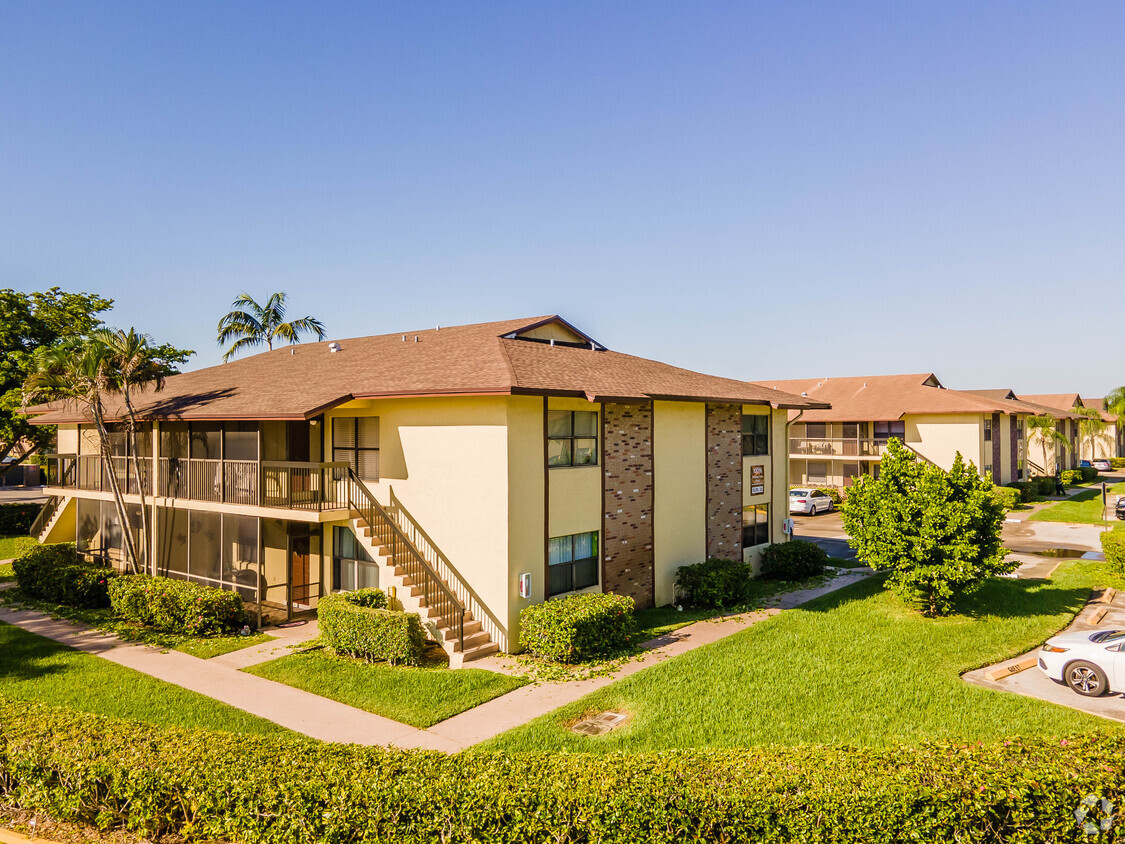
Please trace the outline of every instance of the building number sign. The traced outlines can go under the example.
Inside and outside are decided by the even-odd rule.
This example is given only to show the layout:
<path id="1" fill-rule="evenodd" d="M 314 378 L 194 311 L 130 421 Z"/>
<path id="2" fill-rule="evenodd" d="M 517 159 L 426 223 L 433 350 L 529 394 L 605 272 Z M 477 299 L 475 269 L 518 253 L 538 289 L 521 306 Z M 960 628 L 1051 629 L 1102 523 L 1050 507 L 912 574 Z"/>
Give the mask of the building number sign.
<path id="1" fill-rule="evenodd" d="M 761 494 L 765 492 L 765 469 L 764 465 L 753 465 L 750 467 L 751 475 L 751 486 L 750 491 L 751 495 Z"/>

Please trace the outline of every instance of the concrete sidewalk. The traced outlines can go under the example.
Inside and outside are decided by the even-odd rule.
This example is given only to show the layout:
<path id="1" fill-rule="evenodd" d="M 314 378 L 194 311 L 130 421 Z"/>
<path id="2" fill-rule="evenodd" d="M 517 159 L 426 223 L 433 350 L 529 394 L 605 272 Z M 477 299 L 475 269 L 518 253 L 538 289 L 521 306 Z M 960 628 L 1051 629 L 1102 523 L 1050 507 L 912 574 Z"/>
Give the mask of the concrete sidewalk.
<path id="1" fill-rule="evenodd" d="M 843 571 L 824 586 L 783 595 L 778 607 L 716 620 L 696 622 L 645 644 L 650 652 L 606 676 L 577 681 L 537 683 L 523 687 L 423 730 L 238 670 L 292 652 L 290 646 L 316 636 L 315 625 L 270 631 L 280 639 L 208 660 L 173 651 L 164 652 L 150 646 L 123 642 L 116 637 L 36 612 L 0 607 L 0 621 L 165 681 L 208 696 L 308 736 L 325 741 L 455 753 L 577 700 L 585 695 L 664 660 L 724 638 L 773 615 L 865 579 L 870 573 Z"/>

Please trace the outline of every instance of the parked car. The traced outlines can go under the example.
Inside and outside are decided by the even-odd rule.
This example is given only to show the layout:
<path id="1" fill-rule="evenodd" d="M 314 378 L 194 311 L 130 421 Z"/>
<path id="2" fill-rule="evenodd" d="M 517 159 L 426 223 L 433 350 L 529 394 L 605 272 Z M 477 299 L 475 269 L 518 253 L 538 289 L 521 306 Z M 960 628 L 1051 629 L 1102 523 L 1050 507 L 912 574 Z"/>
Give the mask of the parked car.
<path id="1" fill-rule="evenodd" d="M 833 508 L 832 498 L 817 489 L 805 489 L 792 489 L 789 493 L 789 512 L 813 515 L 824 512 L 830 512 Z"/>
<path id="2" fill-rule="evenodd" d="M 1091 462 L 1088 460 L 1079 460 L 1079 468 L 1091 468 Z"/>
<path id="3" fill-rule="evenodd" d="M 1115 506 L 1115 515 L 1118 520 L 1125 520 L 1125 495 L 1118 495 Z"/>
<path id="4" fill-rule="evenodd" d="M 1051 679 L 1066 684 L 1077 693 L 1089 697 L 1101 696 L 1110 690 L 1125 693 L 1125 630 L 1104 629 L 1066 632 L 1048 639 L 1040 651 L 1038 663 L 1040 669 Z"/>
<path id="5" fill-rule="evenodd" d="M 1112 465 L 1109 460 L 1103 459 L 1096 459 L 1092 461 L 1093 468 L 1094 468 L 1100 472 L 1105 472 L 1112 471 Z"/>

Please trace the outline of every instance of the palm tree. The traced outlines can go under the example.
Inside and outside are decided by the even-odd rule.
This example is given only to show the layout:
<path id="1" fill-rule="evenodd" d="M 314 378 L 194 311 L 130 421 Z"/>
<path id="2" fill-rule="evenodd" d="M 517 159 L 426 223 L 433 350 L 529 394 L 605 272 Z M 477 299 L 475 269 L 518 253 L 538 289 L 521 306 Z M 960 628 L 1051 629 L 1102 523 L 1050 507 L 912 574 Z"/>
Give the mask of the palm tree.
<path id="1" fill-rule="evenodd" d="M 1107 427 L 1098 409 L 1091 407 L 1080 407 L 1076 406 L 1070 411 L 1082 417 L 1077 421 L 1080 433 L 1080 458 L 1082 446 L 1088 438 L 1090 442 L 1090 459 L 1092 460 L 1095 456 L 1096 439 L 1101 436 Z"/>
<path id="2" fill-rule="evenodd" d="M 131 328 L 127 331 L 102 328 L 91 333 L 91 339 L 105 347 L 109 366 L 108 377 L 109 387 L 112 391 L 121 393 L 126 409 L 127 449 L 139 490 L 141 513 L 142 552 L 147 563 L 152 545 L 148 511 L 145 498 L 146 486 L 151 474 L 141 472 L 137 443 L 138 420 L 133 398 L 134 392 L 142 392 L 150 388 L 157 392 L 163 389 L 167 375 L 175 371 L 153 346 L 151 337 Z"/>
<path id="3" fill-rule="evenodd" d="M 137 551 L 129 525 L 128 515 L 111 457 L 110 444 L 105 417 L 104 396 L 113 390 L 114 366 L 110 352 L 104 343 L 90 338 L 77 338 L 58 345 L 35 349 L 32 360 L 32 372 L 23 385 L 24 402 L 59 402 L 83 410 L 93 421 L 98 434 L 100 456 L 121 525 L 126 558 L 133 572 L 139 572 Z"/>
<path id="4" fill-rule="evenodd" d="M 1120 417 L 1125 415 L 1125 387 L 1117 387 L 1110 391 L 1104 398 L 1104 408 L 1106 412 Z"/>
<path id="5" fill-rule="evenodd" d="M 223 354 L 223 362 L 242 350 L 266 345 L 272 351 L 275 341 L 297 344 L 302 333 L 313 333 L 320 341 L 327 337 L 323 324 L 318 320 L 310 316 L 288 322 L 284 321 L 286 306 L 286 295 L 283 291 L 272 294 L 264 305 L 260 305 L 248 294 L 244 292 L 236 297 L 232 304 L 233 310 L 220 319 L 217 329 L 217 342 L 221 346 L 233 339 L 238 338 Z"/>
<path id="6" fill-rule="evenodd" d="M 1057 422 L 1054 418 L 1046 416 L 1028 416 L 1027 421 L 1027 434 L 1029 446 L 1033 440 L 1039 440 L 1043 455 L 1043 462 L 1042 471 L 1047 472 L 1047 455 L 1049 445 L 1056 456 L 1059 452 L 1070 450 L 1070 442 L 1062 432 L 1058 430 Z"/>

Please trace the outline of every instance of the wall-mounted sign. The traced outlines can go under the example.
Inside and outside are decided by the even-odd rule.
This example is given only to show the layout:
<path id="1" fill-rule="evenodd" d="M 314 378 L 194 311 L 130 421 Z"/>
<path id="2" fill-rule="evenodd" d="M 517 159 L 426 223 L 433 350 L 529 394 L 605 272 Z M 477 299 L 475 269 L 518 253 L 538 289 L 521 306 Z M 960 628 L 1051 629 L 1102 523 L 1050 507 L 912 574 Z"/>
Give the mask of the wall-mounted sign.
<path id="1" fill-rule="evenodd" d="M 751 477 L 750 478 L 750 492 L 752 496 L 765 493 L 765 469 L 764 465 L 752 465 L 750 468 Z"/>

